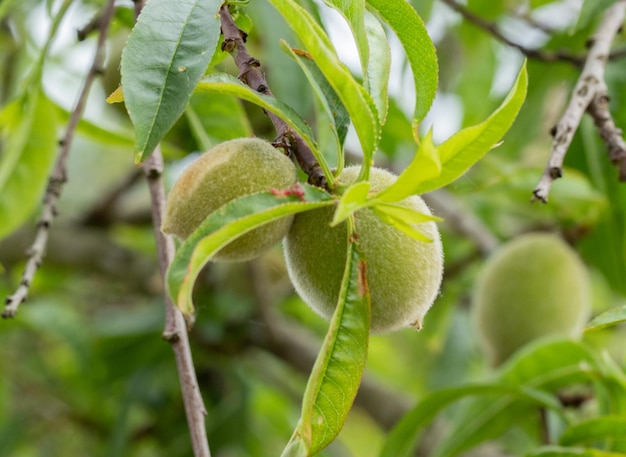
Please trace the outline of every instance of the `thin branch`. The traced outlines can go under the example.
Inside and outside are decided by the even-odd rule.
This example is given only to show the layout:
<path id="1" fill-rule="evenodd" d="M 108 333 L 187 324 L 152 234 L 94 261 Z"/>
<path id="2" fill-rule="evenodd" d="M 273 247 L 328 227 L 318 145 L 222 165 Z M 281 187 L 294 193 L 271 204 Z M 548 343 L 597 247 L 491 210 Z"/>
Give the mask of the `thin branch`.
<path id="1" fill-rule="evenodd" d="M 600 135 L 606 146 L 609 158 L 613 164 L 617 167 L 620 181 L 626 182 L 626 143 L 622 135 L 622 130 L 616 126 L 612 116 L 609 110 L 609 97 L 605 82 L 601 81 L 600 89 L 588 107 L 587 111 L 593 119 Z"/>
<path id="2" fill-rule="evenodd" d="M 442 2 L 461 15 L 467 21 L 484 30 L 503 43 L 518 50 L 528 58 L 545 62 L 566 62 L 574 65 L 580 67 L 589 59 L 589 55 L 576 55 L 563 51 L 552 52 L 528 47 L 522 45 L 506 37 L 500 30 L 497 25 L 471 12 L 464 6 L 458 3 L 454 0 L 442 0 Z M 615 60 L 626 56 L 626 50 L 620 50 L 608 55 L 608 60 Z"/>
<path id="3" fill-rule="evenodd" d="M 35 239 L 28 252 L 29 258 L 26 264 L 20 283 L 15 293 L 6 299 L 6 305 L 2 313 L 2 318 L 11 318 L 15 316 L 21 303 L 25 301 L 28 295 L 30 286 L 37 270 L 41 264 L 44 256 L 49 235 L 49 230 L 56 215 L 56 206 L 67 178 L 67 172 L 66 165 L 71 146 L 78 123 L 82 116 L 87 97 L 96 76 L 101 73 L 104 56 L 104 47 L 110 22 L 114 13 L 114 0 L 109 0 L 105 6 L 102 15 L 100 16 L 99 31 L 95 54 L 92 64 L 87 74 L 77 101 L 71 115 L 64 135 L 60 142 L 60 152 L 53 170 L 49 178 L 46 191 L 44 196 L 42 213 L 38 222 L 38 228 Z"/>
<path id="4" fill-rule="evenodd" d="M 195 457 L 211 457 L 206 433 L 205 418 L 207 414 L 199 388 L 191 352 L 185 321 L 182 314 L 174 305 L 165 290 L 164 295 L 166 311 L 166 320 L 163 335 L 164 339 L 170 343 L 174 351 L 186 415 Z M 162 179 L 163 165 L 163 157 L 158 146 L 144 164 L 144 168 L 151 196 L 154 231 L 156 237 L 160 271 L 164 281 L 167 269 L 175 254 L 175 248 L 173 239 L 163 234 L 160 229 L 165 207 L 165 192 Z"/>
<path id="5" fill-rule="evenodd" d="M 206 430 L 205 419 L 207 412 L 200 391 L 191 351 L 185 320 L 181 312 L 173 304 L 164 287 L 164 298 L 166 311 L 165 326 L 163 334 L 163 338 L 170 343 L 175 356 L 177 368 L 190 436 L 195 457 L 211 457 Z M 163 158 L 159 145 L 144 163 L 144 170 L 150 192 L 153 224 L 157 247 L 161 277 L 165 283 L 167 270 L 175 254 L 175 246 L 172 238 L 163 234 L 160 229 L 165 209 L 166 196 L 162 178 L 163 170 Z M 143 0 L 133 0 L 135 5 L 135 20 L 139 16 L 144 4 Z"/>
<path id="6" fill-rule="evenodd" d="M 562 176 L 562 167 L 565 156 L 584 113 L 595 99 L 595 103 L 590 112 L 595 115 L 596 123 L 606 135 L 605 141 L 609 140 L 614 144 L 613 140 L 618 131 L 608 113 L 608 97 L 604 75 L 612 41 L 623 25 L 626 8 L 626 0 L 619 0 L 606 11 L 594 37 L 590 42 L 591 45 L 587 59 L 576 85 L 566 111 L 552 130 L 553 138 L 551 156 L 539 182 L 533 192 L 532 201 L 541 201 L 546 203 L 551 186 L 554 181 Z M 619 161 L 624 168 L 623 141 L 616 147 L 622 151 L 610 150 L 615 155 L 612 159 Z"/>
<path id="7" fill-rule="evenodd" d="M 265 77 L 260 68 L 260 62 L 249 54 L 245 46 L 247 35 L 236 26 L 229 11 L 227 3 L 220 8 L 221 25 L 224 38 L 222 50 L 231 53 L 240 72 L 238 78 L 254 90 L 265 95 L 272 96 L 271 92 Z M 320 166 L 310 149 L 305 142 L 287 123 L 271 112 L 266 112 L 273 124 L 277 132 L 277 137 L 273 144 L 293 154 L 301 168 L 308 176 L 309 183 L 320 187 L 327 187 L 326 179 Z"/>

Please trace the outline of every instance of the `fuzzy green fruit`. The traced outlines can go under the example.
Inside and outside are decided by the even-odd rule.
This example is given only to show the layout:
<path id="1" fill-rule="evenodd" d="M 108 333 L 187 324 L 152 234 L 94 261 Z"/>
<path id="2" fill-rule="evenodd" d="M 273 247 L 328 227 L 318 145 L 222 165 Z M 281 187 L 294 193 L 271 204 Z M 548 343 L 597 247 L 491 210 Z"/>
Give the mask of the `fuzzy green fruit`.
<path id="1" fill-rule="evenodd" d="M 201 223 L 208 215 L 225 204 L 241 196 L 273 189 L 284 189 L 296 183 L 297 179 L 295 167 L 290 159 L 266 141 L 254 138 L 246 138 L 227 141 L 216 146 L 204 154 L 186 169 L 172 188 L 168 198 L 164 220 L 161 228 L 164 233 L 175 235 L 185 240 Z M 294 217 L 290 216 L 264 225 L 238 238 L 220 250 L 212 259 L 226 261 L 246 261 L 258 256 L 280 241 L 288 231 Z"/>
<path id="2" fill-rule="evenodd" d="M 499 365 L 525 344 L 541 336 L 556 335 L 579 337 L 589 316 L 591 299 L 589 279 L 585 266 L 575 252 L 556 235 L 535 233 L 522 236 L 504 245 L 488 259 L 477 281 L 472 298 L 473 318 L 484 348 L 494 366 Z"/>
<path id="3" fill-rule="evenodd" d="M 442 277 L 442 246 L 436 225 L 432 222 L 421 224 L 417 228 L 434 241 L 430 243 L 415 240 L 381 221 L 370 208 L 357 211 L 355 217 L 357 234 L 361 249 L 367 261 L 366 276 L 371 296 L 371 329 L 373 333 L 387 332 L 410 326 L 419 328 L 425 315 L 438 293 Z M 346 261 L 348 237 L 346 222 L 333 228 L 329 227 L 335 208 L 326 207 L 297 214 L 284 243 L 288 273 L 298 293 L 311 308 L 323 317 L 330 319 L 336 306 Z M 396 176 L 385 170 L 373 168 L 370 177 L 371 189 L 376 192 L 385 189 L 396 180 Z M 427 214 L 431 213 L 421 197 L 411 196 L 399 204 Z M 354 182 L 360 172 L 360 167 L 347 167 L 339 177 L 340 182 L 347 184 Z"/>

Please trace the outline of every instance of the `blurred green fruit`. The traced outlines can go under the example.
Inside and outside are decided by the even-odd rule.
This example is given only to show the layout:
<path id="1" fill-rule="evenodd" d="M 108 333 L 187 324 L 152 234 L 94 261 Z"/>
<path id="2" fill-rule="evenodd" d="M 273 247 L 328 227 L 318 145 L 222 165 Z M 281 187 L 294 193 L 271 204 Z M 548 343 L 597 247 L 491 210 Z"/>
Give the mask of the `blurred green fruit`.
<path id="1" fill-rule="evenodd" d="M 499 365 L 525 344 L 537 338 L 549 335 L 579 337 L 589 316 L 591 299 L 588 273 L 583 263 L 572 248 L 556 235 L 535 233 L 524 235 L 504 245 L 487 260 L 474 288 L 472 303 L 473 319 L 483 346 L 494 366 Z"/>
<path id="2" fill-rule="evenodd" d="M 168 198 L 164 220 L 161 228 L 164 233 L 175 235 L 185 240 L 203 221 L 208 215 L 230 201 L 242 196 L 272 189 L 284 189 L 296 183 L 297 179 L 295 166 L 290 159 L 265 140 L 253 138 L 243 138 L 224 142 L 211 149 L 186 168 L 171 190 Z M 226 261 L 246 261 L 258 256 L 280 241 L 288 231 L 294 217 L 290 216 L 264 225 L 243 235 L 220 250 L 212 259 Z"/>
<path id="3" fill-rule="evenodd" d="M 437 227 L 434 222 L 421 223 L 417 228 L 434 241 L 429 243 L 415 240 L 380 220 L 370 208 L 364 208 L 355 214 L 356 230 L 361 250 L 367 261 L 366 276 L 371 296 L 371 331 L 375 333 L 387 332 L 410 326 L 420 328 L 424 316 L 437 296 L 442 278 L 442 247 Z M 297 292 L 311 308 L 326 319 L 330 319 L 336 306 L 347 255 L 348 231 L 345 222 L 333 228 L 329 226 L 334 214 L 335 207 L 326 207 L 297 214 L 284 243 L 288 272 Z M 381 191 L 396 181 L 396 176 L 386 170 L 373 168 L 370 175 L 371 191 Z M 430 210 L 419 196 L 412 196 L 402 201 L 400 205 L 428 214 Z M 360 167 L 347 167 L 339 177 L 340 183 L 349 184 L 356 181 Z"/>

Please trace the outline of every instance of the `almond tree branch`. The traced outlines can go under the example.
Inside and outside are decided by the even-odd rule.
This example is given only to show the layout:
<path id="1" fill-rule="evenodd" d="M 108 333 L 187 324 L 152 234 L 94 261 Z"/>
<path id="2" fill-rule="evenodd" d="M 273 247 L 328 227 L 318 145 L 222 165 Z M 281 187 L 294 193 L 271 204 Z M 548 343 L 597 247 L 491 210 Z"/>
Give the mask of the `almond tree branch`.
<path id="1" fill-rule="evenodd" d="M 191 352 L 185 319 L 180 311 L 173 304 L 164 287 L 164 298 L 166 311 L 165 326 L 162 337 L 169 342 L 174 352 L 185 411 L 191 439 L 194 457 L 211 457 L 206 431 L 205 418 L 207 412 L 201 395 Z M 167 270 L 175 254 L 175 247 L 173 238 L 162 233 L 160 229 L 165 211 L 166 196 L 162 178 L 163 168 L 163 159 L 160 147 L 158 146 L 144 163 L 144 170 L 150 193 L 153 224 L 156 241 L 161 276 L 164 282 Z M 133 0 L 136 21 L 144 5 L 144 0 Z"/>
<path id="2" fill-rule="evenodd" d="M 201 395 L 193 362 L 185 321 L 182 314 L 174 305 L 165 290 L 164 295 L 166 311 L 166 319 L 163 338 L 171 344 L 175 357 L 192 445 L 195 457 L 210 457 L 210 453 L 205 423 L 206 409 Z M 162 180 L 163 164 L 163 157 L 158 146 L 144 164 L 144 168 L 151 196 L 154 231 L 157 243 L 157 247 L 161 277 L 165 280 L 166 271 L 174 256 L 175 252 L 174 242 L 172 238 L 163 234 L 160 229 L 165 208 L 165 192 Z"/>
<path id="3" fill-rule="evenodd" d="M 626 0 L 619 0 L 606 10 L 595 36 L 590 42 L 591 46 L 583 69 L 575 87 L 567 109 L 561 118 L 552 130 L 553 138 L 551 155 L 547 165 L 533 193 L 532 201 L 540 200 L 546 204 L 551 186 L 554 181 L 562 176 L 562 165 L 569 146 L 585 112 L 589 109 L 600 129 L 603 138 L 607 143 L 613 160 L 620 162 L 622 169 L 624 165 L 624 155 L 623 140 L 616 148 L 612 148 L 615 136 L 619 136 L 621 141 L 621 132 L 616 129 L 608 111 L 608 97 L 604 75 L 612 41 L 623 25 L 626 8 Z"/>
<path id="4" fill-rule="evenodd" d="M 606 146 L 609 158 L 613 164 L 617 167 L 620 181 L 626 182 L 626 143 L 622 135 L 622 130 L 616 126 L 612 116 L 609 110 L 609 97 L 607 88 L 605 82 L 602 80 L 597 94 L 588 106 L 587 111 L 592 117 L 600 135 Z"/>
<path id="5" fill-rule="evenodd" d="M 104 47 L 110 22 L 114 13 L 114 0 L 109 0 L 103 10 L 98 27 L 99 31 L 94 59 L 84 81 L 83 86 L 69 120 L 64 134 L 60 142 L 60 152 L 54 168 L 49 177 L 47 187 L 43 199 L 43 206 L 35 239 L 28 252 L 29 256 L 19 286 L 13 295 L 7 297 L 2 315 L 3 318 L 11 318 L 15 316 L 21 303 L 25 301 L 37 270 L 41 264 L 44 256 L 48 240 L 50 227 L 56 215 L 56 207 L 67 178 L 67 172 L 66 165 L 75 131 L 84 111 L 85 103 L 95 77 L 102 72 L 102 66 L 104 58 Z"/>
<path id="6" fill-rule="evenodd" d="M 441 0 L 447 5 L 456 12 L 460 14 L 464 19 L 489 33 L 495 38 L 505 44 L 518 50 L 528 58 L 545 62 L 567 62 L 579 67 L 589 60 L 589 55 L 585 56 L 574 55 L 570 53 L 562 51 L 553 52 L 526 47 L 506 37 L 500 30 L 496 24 L 492 23 L 473 13 L 464 6 L 458 3 L 454 0 Z M 608 60 L 614 60 L 626 56 L 626 50 L 620 50 L 608 55 Z"/>
<path id="7" fill-rule="evenodd" d="M 260 62 L 249 54 L 245 46 L 247 34 L 237 27 L 228 9 L 228 5 L 224 4 L 220 9 L 220 15 L 222 31 L 224 35 L 222 50 L 231 53 L 240 72 L 238 78 L 254 90 L 268 96 L 273 96 L 264 75 L 260 69 Z M 326 179 L 320 166 L 310 149 L 302 138 L 289 125 L 276 115 L 270 112 L 265 112 L 273 123 L 278 135 L 273 144 L 293 154 L 301 168 L 308 176 L 308 183 L 321 187 L 327 187 Z"/>

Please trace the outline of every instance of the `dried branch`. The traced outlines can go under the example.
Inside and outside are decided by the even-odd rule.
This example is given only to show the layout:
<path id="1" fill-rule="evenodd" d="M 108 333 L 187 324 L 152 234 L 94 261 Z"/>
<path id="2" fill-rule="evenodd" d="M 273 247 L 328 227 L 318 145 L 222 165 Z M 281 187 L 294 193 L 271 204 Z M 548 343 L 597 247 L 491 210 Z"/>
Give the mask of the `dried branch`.
<path id="1" fill-rule="evenodd" d="M 186 416 L 195 457 L 211 457 L 206 431 L 205 418 L 207 412 L 200 391 L 191 352 L 185 320 L 181 312 L 173 304 L 164 287 L 164 298 L 166 311 L 165 326 L 163 334 L 163 338 L 170 343 L 174 352 Z M 175 246 L 172 238 L 163 234 L 160 229 L 165 209 L 165 191 L 162 178 L 163 170 L 163 158 L 159 145 L 144 163 L 144 170 L 150 192 L 154 231 L 157 245 L 160 272 L 164 282 L 167 270 L 175 254 Z M 135 20 L 139 15 L 144 5 L 143 0 L 134 0 Z"/>
<path id="2" fill-rule="evenodd" d="M 576 55 L 563 51 L 552 52 L 543 50 L 526 47 L 506 37 L 500 30 L 496 24 L 490 22 L 468 10 L 466 7 L 458 3 L 454 0 L 441 0 L 447 5 L 456 12 L 460 14 L 464 19 L 489 33 L 495 38 L 505 44 L 518 50 L 528 58 L 545 62 L 564 62 L 572 64 L 579 67 L 589 60 L 589 55 Z M 608 55 L 608 60 L 615 60 L 626 56 L 626 50 L 620 50 Z"/>
<path id="3" fill-rule="evenodd" d="M 611 159 L 619 163 L 623 169 L 624 165 L 624 144 L 621 138 L 621 132 L 616 128 L 608 112 L 608 97 L 604 75 L 612 41 L 623 25 L 626 8 L 626 0 L 620 0 L 611 6 L 605 13 L 595 36 L 590 42 L 591 46 L 583 69 L 575 87 L 567 109 L 552 131 L 553 137 L 551 156 L 540 180 L 533 192 L 532 201 L 540 200 L 546 204 L 551 186 L 554 181 L 562 176 L 562 165 L 569 146 L 586 110 L 590 110 L 607 144 L 612 155 Z M 615 141 L 615 136 L 620 136 L 621 144 Z"/>
<path id="4" fill-rule="evenodd" d="M 221 25 L 224 38 L 222 50 L 231 53 L 240 72 L 238 78 L 254 90 L 265 95 L 272 96 L 271 92 L 265 77 L 260 68 L 260 62 L 249 54 L 245 46 L 247 34 L 238 28 L 234 22 L 228 8 L 227 3 L 220 8 Z M 282 148 L 293 155 L 302 169 L 308 176 L 309 183 L 320 187 L 327 187 L 326 179 L 320 166 L 310 149 L 302 138 L 285 122 L 273 113 L 266 112 L 273 124 L 278 134 L 274 142 L 275 146 Z"/>
<path id="5" fill-rule="evenodd" d="M 607 148 L 609 158 L 613 164 L 617 167 L 620 181 L 626 182 L 626 143 L 622 136 L 622 130 L 616 126 L 612 116 L 609 110 L 609 97 L 605 82 L 601 81 L 600 87 L 597 94 L 588 106 L 587 111 L 593 118 L 599 133 Z"/>
<path id="6" fill-rule="evenodd" d="M 206 410 L 200 392 L 191 352 L 185 321 L 182 314 L 174 305 L 165 290 L 164 295 L 166 311 L 166 320 L 163 335 L 164 339 L 170 343 L 174 351 L 188 425 L 195 457 L 211 457 L 206 432 L 205 422 Z M 175 252 L 174 242 L 172 238 L 163 234 L 160 229 L 165 208 L 165 192 L 162 179 L 163 167 L 162 154 L 158 146 L 144 164 L 144 168 L 151 196 L 154 231 L 157 243 L 157 247 L 161 276 L 165 280 L 166 271 L 174 256 Z"/>
<path id="7" fill-rule="evenodd" d="M 43 208 L 38 224 L 38 228 L 35 239 L 28 252 L 29 258 L 26 264 L 20 283 L 15 293 L 6 299 L 6 305 L 2 313 L 2 318 L 11 318 L 15 316 L 21 303 L 25 301 L 28 295 L 30 286 L 37 270 L 41 264 L 44 256 L 48 240 L 50 227 L 56 215 L 56 206 L 67 178 L 66 166 L 71 146 L 78 123 L 82 116 L 87 97 L 96 76 L 102 72 L 102 66 L 104 58 L 104 47 L 110 22 L 114 13 L 114 0 L 108 0 L 100 17 L 99 32 L 94 59 L 87 74 L 77 101 L 69 120 L 65 133 L 60 141 L 60 152 L 53 170 L 49 177 L 47 186 L 43 201 Z"/>

